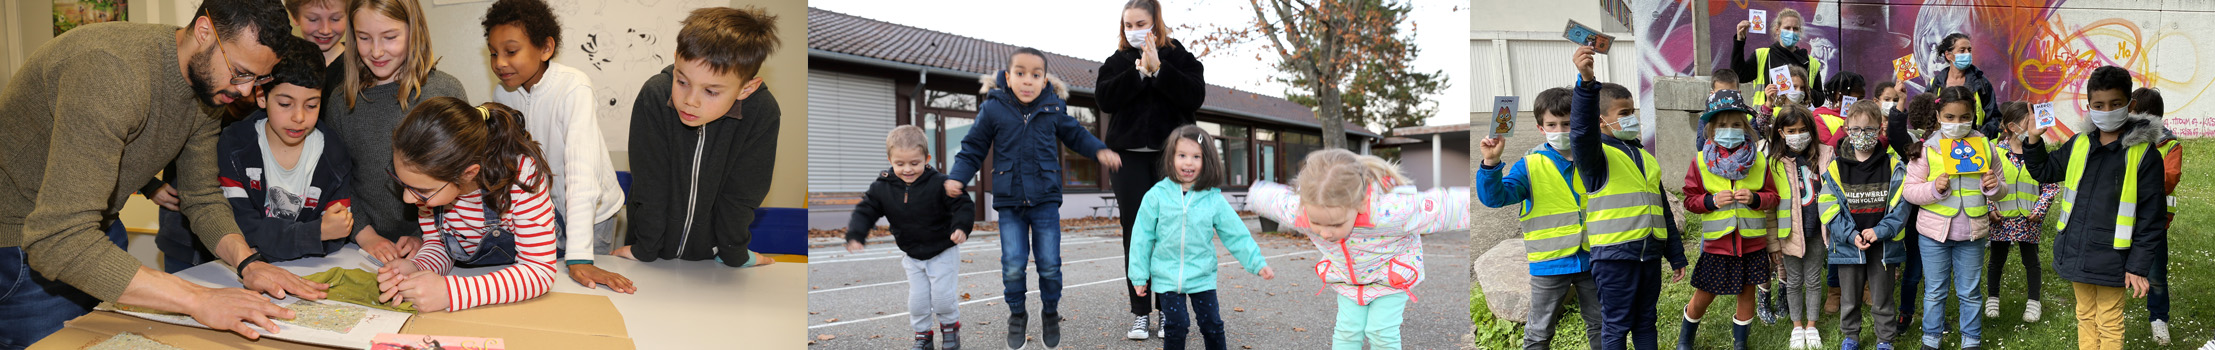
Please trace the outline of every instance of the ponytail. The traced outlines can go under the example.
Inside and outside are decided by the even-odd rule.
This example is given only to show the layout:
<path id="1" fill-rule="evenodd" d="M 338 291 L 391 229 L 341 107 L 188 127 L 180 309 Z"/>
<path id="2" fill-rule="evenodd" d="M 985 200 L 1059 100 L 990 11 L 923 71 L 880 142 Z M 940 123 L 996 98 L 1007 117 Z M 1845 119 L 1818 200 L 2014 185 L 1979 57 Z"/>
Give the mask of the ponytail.
<path id="1" fill-rule="evenodd" d="M 460 181 L 470 165 L 478 165 L 479 169 L 472 181 L 485 191 L 487 210 L 507 211 L 510 203 L 508 187 L 517 185 L 527 192 L 538 192 L 550 179 L 552 172 L 545 162 L 539 146 L 526 129 L 523 114 L 502 104 L 490 102 L 472 107 L 456 97 L 439 97 L 424 101 L 410 112 L 395 130 L 393 142 L 398 160 L 435 179 L 451 182 Z M 537 173 L 531 179 L 517 183 L 517 177 L 524 171 L 520 167 L 522 158 L 529 158 Z"/>

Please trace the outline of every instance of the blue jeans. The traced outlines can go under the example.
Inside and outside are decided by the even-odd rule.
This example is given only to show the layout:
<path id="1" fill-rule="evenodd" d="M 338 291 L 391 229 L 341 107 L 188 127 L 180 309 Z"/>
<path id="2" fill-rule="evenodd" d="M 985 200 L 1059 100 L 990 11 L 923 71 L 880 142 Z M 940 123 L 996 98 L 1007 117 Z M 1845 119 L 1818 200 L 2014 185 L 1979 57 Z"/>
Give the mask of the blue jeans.
<path id="1" fill-rule="evenodd" d="M 1922 341 L 1925 346 L 1936 347 L 1940 345 L 1947 327 L 1944 321 L 1947 312 L 1941 305 L 1948 295 L 1946 288 L 1949 281 L 1952 285 L 1952 296 L 1957 299 L 1958 326 L 1962 333 L 1962 348 L 1981 346 L 1982 303 L 1984 299 L 1979 289 L 1984 260 L 1985 240 L 1939 242 L 1918 234 L 1921 262 L 1923 270 L 1923 287 Z"/>
<path id="2" fill-rule="evenodd" d="M 1012 314 L 1025 314 L 1025 298 L 1028 291 L 1025 272 L 1030 259 L 1035 258 L 1038 268 L 1040 298 L 1043 302 L 1041 311 L 1047 314 L 1058 314 L 1057 304 L 1061 297 L 1062 285 L 1060 243 L 1059 202 L 1026 207 L 998 208 L 1002 256 L 1001 260 L 1005 300 Z"/>
<path id="3" fill-rule="evenodd" d="M 1904 263 L 1899 264 L 1900 276 L 1896 281 L 1898 290 L 1894 294 L 1899 300 L 1895 303 L 1902 327 L 1905 327 L 1907 321 L 1917 318 L 1916 309 L 1921 303 L 1920 299 L 1924 295 L 1922 288 L 1925 272 L 1922 262 L 1923 257 L 1920 253 L 1923 249 L 1920 239 L 1903 239 Z M 1909 215 L 1910 219 L 1902 223 L 1903 230 L 1902 234 L 1912 236 L 1919 236 L 1913 218 L 1918 215 Z"/>
<path id="4" fill-rule="evenodd" d="M 1163 327 L 1166 333 L 1164 340 L 1164 350 L 1180 350 L 1185 348 L 1190 326 L 1194 321 L 1187 318 L 1188 300 L 1191 313 L 1195 314 L 1206 349 L 1211 350 L 1224 350 L 1227 346 L 1223 321 L 1220 316 L 1216 290 L 1210 290 L 1193 294 L 1163 293 L 1158 294 L 1163 318 Z"/>
<path id="5" fill-rule="evenodd" d="M 1600 306 L 1604 317 L 1600 348 L 1608 350 L 1624 350 L 1627 342 L 1638 350 L 1652 350 L 1658 348 L 1656 323 L 1658 312 L 1657 305 L 1662 289 L 1663 261 L 1593 260 L 1592 274 L 1599 291 Z"/>
<path id="6" fill-rule="evenodd" d="M 89 313 L 99 300 L 71 286 L 49 279 L 28 267 L 22 247 L 0 248 L 0 326 L 0 349 L 22 349 L 63 328 L 65 322 Z M 107 236 L 120 247 L 128 246 L 121 223 L 110 221 Z"/>
<path id="7" fill-rule="evenodd" d="M 2156 262 L 2149 276 L 2147 276 L 2150 285 L 2147 294 L 2147 300 L 2146 304 L 2149 314 L 2149 321 L 2166 321 L 2170 319 L 2170 298 L 2168 278 L 2168 268 L 2170 253 L 2168 249 L 2161 249 L 2153 252 Z"/>

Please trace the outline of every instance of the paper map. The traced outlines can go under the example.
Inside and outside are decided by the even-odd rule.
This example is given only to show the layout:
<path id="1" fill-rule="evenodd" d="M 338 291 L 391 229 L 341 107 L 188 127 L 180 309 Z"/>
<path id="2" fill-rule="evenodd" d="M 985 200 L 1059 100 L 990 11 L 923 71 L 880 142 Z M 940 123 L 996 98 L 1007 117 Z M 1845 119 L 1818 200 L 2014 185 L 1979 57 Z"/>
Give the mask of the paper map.
<path id="1" fill-rule="evenodd" d="M 252 324 L 247 325 L 263 336 L 311 344 L 347 348 L 358 348 L 365 344 L 370 344 L 376 335 L 383 333 L 397 333 L 413 314 L 370 308 L 346 303 L 307 301 L 296 298 L 270 300 L 279 306 L 294 310 L 295 318 L 291 320 L 273 320 L 279 327 L 277 334 Z M 139 307 L 102 302 L 95 310 L 113 311 L 154 321 L 192 327 L 209 328 L 186 315 L 149 310 Z"/>
<path id="2" fill-rule="evenodd" d="M 181 348 L 160 342 L 135 333 L 123 332 L 85 347 L 86 350 L 163 350 L 172 349 L 183 350 Z"/>

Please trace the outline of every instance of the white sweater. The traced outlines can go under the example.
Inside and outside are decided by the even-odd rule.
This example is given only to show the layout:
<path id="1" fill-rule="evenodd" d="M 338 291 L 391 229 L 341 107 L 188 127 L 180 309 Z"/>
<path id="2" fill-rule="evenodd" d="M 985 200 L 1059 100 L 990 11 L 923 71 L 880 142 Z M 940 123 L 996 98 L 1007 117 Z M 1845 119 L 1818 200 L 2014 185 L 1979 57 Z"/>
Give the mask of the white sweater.
<path id="1" fill-rule="evenodd" d="M 495 85 L 493 100 L 523 112 L 526 119 L 526 128 L 539 143 L 549 167 L 555 172 L 551 192 L 554 206 L 569 220 L 564 228 L 569 260 L 593 260 L 593 223 L 612 219 L 624 205 L 624 198 L 597 119 L 591 80 L 580 70 L 550 61 L 548 68 L 534 88 L 511 91 Z"/>

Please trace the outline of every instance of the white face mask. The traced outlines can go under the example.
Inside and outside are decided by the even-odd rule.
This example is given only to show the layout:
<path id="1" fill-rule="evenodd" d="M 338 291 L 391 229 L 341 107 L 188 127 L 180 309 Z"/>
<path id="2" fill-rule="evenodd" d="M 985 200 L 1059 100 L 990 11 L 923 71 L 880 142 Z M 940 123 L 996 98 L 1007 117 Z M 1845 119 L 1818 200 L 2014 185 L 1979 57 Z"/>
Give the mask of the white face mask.
<path id="1" fill-rule="evenodd" d="M 1888 113 L 1893 110 L 1896 105 L 1896 102 L 1890 101 L 1881 102 L 1881 107 L 1884 112 Z"/>
<path id="2" fill-rule="evenodd" d="M 1557 151 L 1562 152 L 1570 152 L 1572 145 L 1570 136 L 1568 132 L 1546 132 L 1545 136 L 1547 143 Z"/>
<path id="3" fill-rule="evenodd" d="M 1151 33 L 1151 27 L 1143 28 L 1124 31 L 1126 41 L 1133 47 L 1144 47 L 1147 43 L 1147 39 Z"/>
<path id="4" fill-rule="evenodd" d="M 2111 111 L 2102 111 L 2094 110 L 2088 111 L 2088 118 L 2094 125 L 2099 130 L 2103 132 L 2112 132 L 2124 125 L 2127 120 L 2128 115 L 2126 109 L 2119 108 Z"/>
<path id="5" fill-rule="evenodd" d="M 1636 140 L 1640 138 L 1641 134 L 1639 127 L 1639 117 L 1635 115 L 1619 117 L 1617 121 L 1621 129 L 1615 132 L 1613 136 L 1623 140 Z"/>
<path id="6" fill-rule="evenodd" d="M 1787 91 L 1782 93 L 1781 92 L 1782 96 L 1793 102 L 1799 102 L 1803 100 L 1804 96 L 1804 92 L 1800 91 Z"/>
<path id="7" fill-rule="evenodd" d="M 1952 139 L 1965 137 L 1973 130 L 1970 123 L 1942 123 L 1940 131 L 1944 138 Z"/>
<path id="8" fill-rule="evenodd" d="M 1801 151 L 1805 149 L 1812 140 L 1811 134 L 1807 133 L 1784 134 L 1784 139 L 1792 151 Z"/>

